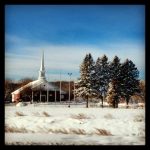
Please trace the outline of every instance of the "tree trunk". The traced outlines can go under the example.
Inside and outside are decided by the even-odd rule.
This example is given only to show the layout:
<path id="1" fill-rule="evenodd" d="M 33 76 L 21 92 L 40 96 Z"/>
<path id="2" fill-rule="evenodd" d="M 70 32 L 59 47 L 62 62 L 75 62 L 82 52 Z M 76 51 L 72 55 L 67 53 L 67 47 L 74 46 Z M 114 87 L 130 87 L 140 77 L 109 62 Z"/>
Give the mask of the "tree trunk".
<path id="1" fill-rule="evenodd" d="M 126 104 L 127 104 L 126 108 L 129 108 L 128 104 L 129 102 L 129 97 L 127 97 L 126 100 Z"/>
<path id="2" fill-rule="evenodd" d="M 116 99 L 115 108 L 118 108 L 118 100 L 117 101 Z"/>
<path id="3" fill-rule="evenodd" d="M 115 103 L 115 108 L 118 108 L 118 96 L 116 96 Z"/>
<path id="4" fill-rule="evenodd" d="M 115 99 L 113 102 L 113 108 L 115 108 Z"/>
<path id="5" fill-rule="evenodd" d="M 104 96 L 102 96 L 102 109 L 103 107 Z"/>
<path id="6" fill-rule="evenodd" d="M 87 95 L 86 107 L 87 109 L 88 107 L 88 97 Z"/>

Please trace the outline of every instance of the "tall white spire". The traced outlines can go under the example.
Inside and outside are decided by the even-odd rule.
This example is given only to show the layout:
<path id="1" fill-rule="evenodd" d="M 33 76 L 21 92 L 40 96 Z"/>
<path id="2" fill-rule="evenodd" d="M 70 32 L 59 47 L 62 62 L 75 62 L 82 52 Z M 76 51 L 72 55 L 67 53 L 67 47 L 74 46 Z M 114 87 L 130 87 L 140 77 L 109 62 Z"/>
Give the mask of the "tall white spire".
<path id="1" fill-rule="evenodd" d="M 45 76 L 45 72 L 44 61 L 44 51 L 42 51 L 41 64 L 39 72 L 39 77 L 38 78 L 39 80 L 43 79 L 46 80 Z"/>

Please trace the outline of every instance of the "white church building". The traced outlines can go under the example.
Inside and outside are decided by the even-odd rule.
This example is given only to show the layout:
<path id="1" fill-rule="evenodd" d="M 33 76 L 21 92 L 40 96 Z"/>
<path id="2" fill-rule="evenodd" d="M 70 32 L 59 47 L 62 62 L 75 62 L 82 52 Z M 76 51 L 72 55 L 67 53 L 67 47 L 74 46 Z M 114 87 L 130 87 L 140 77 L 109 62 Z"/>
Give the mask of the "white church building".
<path id="1" fill-rule="evenodd" d="M 56 86 L 53 85 L 49 83 L 46 79 L 45 75 L 44 58 L 44 51 L 42 54 L 40 70 L 39 71 L 39 76 L 37 80 L 30 82 L 27 84 L 18 89 L 11 93 L 12 95 L 12 102 L 17 102 L 21 99 L 23 98 L 23 93 L 27 90 L 29 90 L 31 93 L 31 102 L 33 103 L 35 101 L 41 102 L 60 101 L 66 99 L 66 92 L 63 91 Z"/>

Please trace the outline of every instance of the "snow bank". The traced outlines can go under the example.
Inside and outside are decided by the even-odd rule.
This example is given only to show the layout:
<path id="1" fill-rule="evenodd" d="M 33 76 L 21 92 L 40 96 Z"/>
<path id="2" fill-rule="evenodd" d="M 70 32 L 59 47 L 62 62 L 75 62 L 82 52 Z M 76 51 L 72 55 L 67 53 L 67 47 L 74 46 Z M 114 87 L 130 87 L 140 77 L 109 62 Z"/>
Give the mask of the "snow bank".
<path id="1" fill-rule="evenodd" d="M 80 105 L 78 106 L 74 105 L 69 108 L 65 105 L 37 105 L 31 104 L 24 107 L 6 106 L 5 111 L 5 130 L 6 134 L 5 143 L 8 144 L 24 144 L 35 144 L 35 143 L 55 145 L 56 144 L 64 144 L 87 145 L 85 144 L 92 145 L 108 145 L 106 144 L 115 145 L 122 145 L 127 144 L 136 145 L 145 144 L 145 109 L 129 109 L 97 108 L 85 108 L 85 105 Z M 51 141 L 47 139 L 52 139 Z M 39 139 L 35 138 L 38 137 Z"/>
<path id="2" fill-rule="evenodd" d="M 135 138 L 128 136 L 105 136 L 89 135 L 91 136 L 85 135 L 68 135 L 68 134 L 64 136 L 64 134 L 57 134 L 35 133 L 37 134 L 31 133 L 23 133 L 25 134 L 19 133 L 6 133 L 5 136 L 6 140 L 7 138 L 6 144 L 9 145 L 143 145 L 143 144 L 145 141 L 145 139 L 141 137 L 133 137 Z"/>

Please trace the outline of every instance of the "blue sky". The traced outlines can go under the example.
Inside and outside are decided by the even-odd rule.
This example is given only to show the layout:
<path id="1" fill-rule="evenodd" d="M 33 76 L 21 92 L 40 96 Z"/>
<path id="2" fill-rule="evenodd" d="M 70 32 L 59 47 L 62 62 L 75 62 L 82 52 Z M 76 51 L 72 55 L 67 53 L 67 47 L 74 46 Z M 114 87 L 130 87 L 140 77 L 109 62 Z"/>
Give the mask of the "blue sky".
<path id="1" fill-rule="evenodd" d="M 41 51 L 44 50 L 45 54 L 45 61 L 46 75 L 49 81 L 60 79 L 59 78 L 60 71 L 64 80 L 68 80 L 68 72 L 73 72 L 72 79 L 75 80 L 79 75 L 79 67 L 85 55 L 90 52 L 95 60 L 105 54 L 107 55 L 110 62 L 116 54 L 122 62 L 127 58 L 131 59 L 136 65 L 140 73 L 140 78 L 144 80 L 145 72 L 145 5 L 6 5 L 5 8 L 5 74 L 6 78 L 11 78 L 15 80 L 18 80 L 24 77 L 32 77 L 37 78 L 40 65 Z"/>

